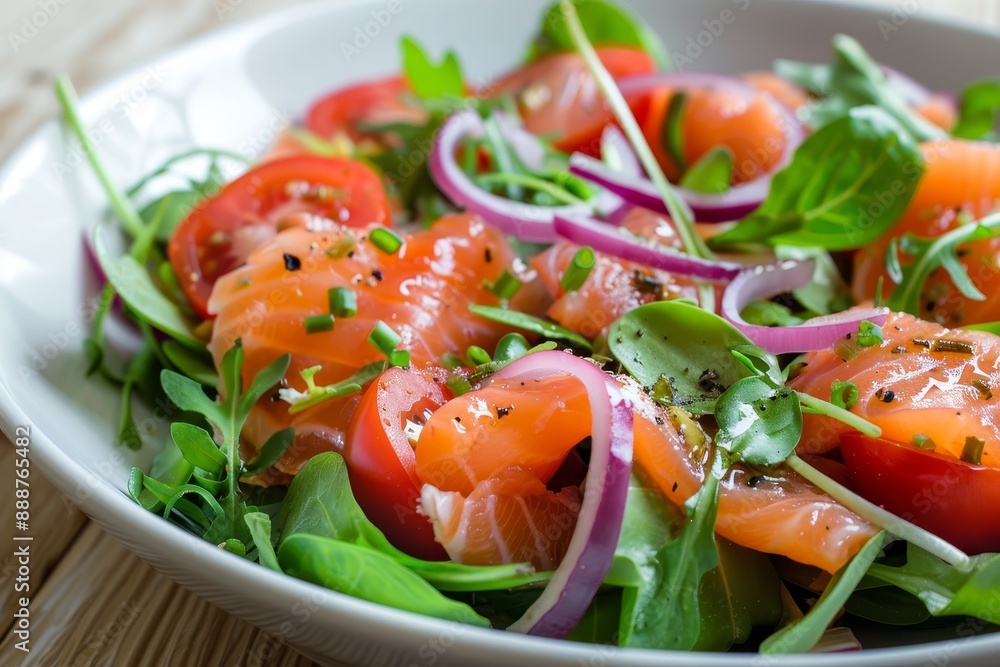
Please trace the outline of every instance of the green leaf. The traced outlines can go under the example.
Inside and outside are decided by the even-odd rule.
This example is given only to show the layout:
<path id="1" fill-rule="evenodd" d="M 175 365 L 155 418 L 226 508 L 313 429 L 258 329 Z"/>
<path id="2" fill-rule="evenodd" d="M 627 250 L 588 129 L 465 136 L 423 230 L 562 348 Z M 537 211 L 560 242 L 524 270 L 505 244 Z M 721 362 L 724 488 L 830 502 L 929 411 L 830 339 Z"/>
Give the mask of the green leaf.
<path id="1" fill-rule="evenodd" d="M 764 655 L 803 653 L 809 650 L 817 643 L 831 623 L 839 614 L 845 603 L 883 549 L 892 540 L 883 530 L 869 540 L 854 558 L 836 573 L 817 602 L 803 618 L 786 626 L 766 639 L 760 646 L 760 653 Z"/>
<path id="2" fill-rule="evenodd" d="M 697 415 L 712 412 L 716 400 L 726 388 L 748 374 L 741 363 L 730 354 L 730 348 L 752 344 L 740 331 L 722 318 L 688 303 L 676 301 L 663 301 L 648 304 L 632 310 L 613 324 L 609 331 L 608 342 L 612 354 L 641 385 L 650 388 L 663 378 L 669 383 L 674 403 Z"/>
<path id="3" fill-rule="evenodd" d="M 301 533 L 333 539 L 363 547 L 371 553 L 377 552 L 410 569 L 441 590 L 464 591 L 501 590 L 546 581 L 552 573 L 532 574 L 530 566 L 519 564 L 492 566 L 471 566 L 448 562 L 425 561 L 409 556 L 392 546 L 382 532 L 367 519 L 353 495 L 343 457 L 334 453 L 322 453 L 310 459 L 292 481 L 278 520 L 283 541 Z"/>
<path id="4" fill-rule="evenodd" d="M 666 152 L 677 167 L 683 174 L 687 169 L 687 164 L 684 147 L 684 139 L 682 119 L 687 96 L 682 92 L 677 92 L 671 96 L 661 130 L 661 143 Z"/>
<path id="5" fill-rule="evenodd" d="M 203 415 L 211 422 L 218 423 L 223 420 L 223 413 L 221 407 L 214 401 L 207 396 L 199 383 L 183 375 L 166 369 L 161 372 L 161 384 L 166 394 L 177 407 L 183 410 Z"/>
<path id="6" fill-rule="evenodd" d="M 902 589 L 919 599 L 933 616 L 971 616 L 990 622 L 996 622 L 996 603 L 1000 582 L 1000 554 L 980 554 L 971 558 L 971 567 L 967 569 L 956 568 L 913 544 L 907 544 L 906 564 L 898 567 L 876 563 L 869 571 L 870 576 Z"/>
<path id="7" fill-rule="evenodd" d="M 1000 335 L 1000 322 L 994 322 L 990 323 L 976 324 L 965 326 L 969 329 L 988 332 L 996 335 Z"/>
<path id="8" fill-rule="evenodd" d="M 701 634 L 701 614 L 698 592 L 703 576 L 718 565 L 719 559 L 714 532 L 718 500 L 719 478 L 710 471 L 703 487 L 686 502 L 687 518 L 676 538 L 656 550 L 653 560 L 656 564 L 654 572 L 647 573 L 641 587 L 627 589 L 623 595 L 620 634 L 620 646 L 677 650 L 689 650 L 695 647 Z M 648 534 L 645 538 L 648 550 Z"/>
<path id="9" fill-rule="evenodd" d="M 142 384 L 145 376 L 152 372 L 156 366 L 156 360 L 151 346 L 147 343 L 142 346 L 128 364 L 121 392 L 121 413 L 118 437 L 118 443 L 136 451 L 142 444 L 142 437 L 133 417 L 132 410 L 132 397 L 135 389 Z"/>
<path id="10" fill-rule="evenodd" d="M 282 572 L 271 539 L 271 521 L 269 516 L 262 512 L 252 512 L 245 515 L 244 518 L 258 553 L 258 559 L 261 565 L 278 572 Z"/>
<path id="11" fill-rule="evenodd" d="M 1000 236 L 1000 213 L 994 213 L 973 224 L 962 225 L 938 237 L 930 238 L 915 237 L 909 235 L 902 238 L 899 247 L 900 251 L 912 251 L 912 261 L 898 268 L 900 281 L 886 303 L 890 309 L 909 313 L 918 316 L 922 313 L 922 296 L 925 284 L 937 268 L 944 268 L 958 289 L 969 299 L 982 300 L 986 298 L 970 279 L 958 256 L 959 248 L 966 244 Z"/>
<path id="12" fill-rule="evenodd" d="M 575 0 L 574 4 L 588 39 L 596 46 L 630 46 L 640 48 L 652 56 L 661 69 L 668 69 L 670 64 L 662 43 L 654 31 L 640 18 L 623 5 L 605 0 Z M 551 54 L 575 50 L 558 2 L 554 2 L 544 13 L 541 27 L 528 50 L 527 61 L 534 61 Z"/>
<path id="13" fill-rule="evenodd" d="M 715 417 L 720 429 L 715 443 L 740 459 L 754 466 L 771 467 L 782 463 L 795 448 L 802 434 L 802 415 L 798 397 L 795 392 L 784 387 L 776 388 L 762 376 L 741 378 L 721 395 L 716 404 Z"/>
<path id="14" fill-rule="evenodd" d="M 211 356 L 206 353 L 184 346 L 173 340 L 167 340 L 162 343 L 162 350 L 168 361 L 184 375 L 195 380 L 205 387 L 217 387 L 219 379 L 212 363 Z"/>
<path id="15" fill-rule="evenodd" d="M 952 132 L 952 136 L 968 139 L 982 139 L 988 137 L 994 130 L 1000 110 L 1000 79 L 990 79 L 973 83 L 966 88 L 961 95 L 958 118 Z"/>
<path id="16" fill-rule="evenodd" d="M 227 461 L 225 455 L 221 452 L 210 434 L 203 429 L 192 424 L 181 422 L 174 422 L 170 428 L 173 441 L 186 460 L 194 466 L 219 475 L 225 472 L 225 468 Z"/>
<path id="17" fill-rule="evenodd" d="M 466 93 L 464 80 L 457 55 L 452 51 L 447 51 L 439 64 L 433 63 L 423 47 L 413 37 L 405 36 L 401 41 L 403 72 L 409 86 L 420 98 L 433 100 L 449 96 L 463 99 Z"/>
<path id="18" fill-rule="evenodd" d="M 98 261 L 110 284 L 138 318 L 194 350 L 203 350 L 205 346 L 199 339 L 178 307 L 158 290 L 145 268 L 130 255 L 123 255 L 117 258 L 112 258 L 104 244 L 100 230 L 94 234 L 94 246 Z"/>
<path id="19" fill-rule="evenodd" d="M 919 146 L 905 134 L 895 120 L 879 108 L 867 106 L 851 109 L 846 116 L 827 125 L 811 136 L 799 147 L 789 165 L 775 176 L 768 196 L 759 209 L 732 229 L 712 239 L 711 246 L 722 247 L 743 243 L 767 243 L 773 245 L 815 246 L 831 251 L 859 248 L 877 240 L 896 222 L 909 205 L 924 169 Z"/>
<path id="20" fill-rule="evenodd" d="M 158 224 L 155 237 L 158 242 L 165 243 L 169 240 L 177 226 L 187 215 L 194 206 L 201 202 L 205 195 L 201 191 L 193 190 L 182 190 L 170 192 L 146 204 L 139 212 L 140 217 L 148 224 L 157 216 L 162 216 Z"/>
<path id="21" fill-rule="evenodd" d="M 445 597 L 422 578 L 393 559 L 379 552 L 353 544 L 319 536 L 301 533 L 285 537 L 278 550 L 278 561 L 282 570 L 290 575 L 354 597 L 427 616 L 485 627 L 489 626 L 488 620 L 478 615 L 467 605 Z"/>
<path id="22" fill-rule="evenodd" d="M 743 309 L 741 316 L 747 323 L 759 326 L 778 327 L 795 326 L 804 322 L 803 318 L 797 316 L 785 305 L 771 301 L 753 301 Z"/>
<path id="23" fill-rule="evenodd" d="M 918 142 L 941 139 L 946 136 L 942 130 L 909 108 L 900 92 L 891 83 L 882 69 L 853 37 L 838 35 L 832 40 L 836 58 L 831 66 L 811 65 L 786 61 L 777 61 L 774 68 L 778 73 L 806 87 L 823 98 L 821 102 L 806 107 L 807 121 L 814 127 L 822 127 L 845 116 L 854 108 L 866 105 L 877 106 L 893 117 L 907 136 Z"/>
<path id="24" fill-rule="evenodd" d="M 294 428 L 290 427 L 273 433 L 261 447 L 257 457 L 251 462 L 244 466 L 243 476 L 251 476 L 263 472 L 275 464 L 282 456 L 294 440 L 295 434 Z"/>
<path id="25" fill-rule="evenodd" d="M 775 355 L 757 345 L 738 345 L 731 348 L 730 353 L 740 361 L 753 374 L 764 378 L 773 388 L 779 388 L 783 385 L 785 380 L 781 366 Z"/>
<path id="26" fill-rule="evenodd" d="M 592 351 L 592 343 L 577 333 L 551 322 L 521 312 L 498 307 L 473 304 L 469 306 L 469 310 L 474 314 L 487 319 L 537 334 L 551 340 L 563 341 L 587 351 Z"/>
<path id="27" fill-rule="evenodd" d="M 705 154 L 684 173 L 679 183 L 682 187 L 693 191 L 714 194 L 724 193 L 730 188 L 734 162 L 734 155 L 728 147 L 723 145 L 715 147 Z"/>
<path id="28" fill-rule="evenodd" d="M 850 291 L 830 253 L 822 248 L 805 246 L 784 246 L 780 245 L 773 248 L 777 260 L 802 262 L 812 260 L 816 267 L 812 278 L 806 285 L 793 291 L 792 294 L 807 312 L 822 315 L 839 313 L 853 305 Z"/>

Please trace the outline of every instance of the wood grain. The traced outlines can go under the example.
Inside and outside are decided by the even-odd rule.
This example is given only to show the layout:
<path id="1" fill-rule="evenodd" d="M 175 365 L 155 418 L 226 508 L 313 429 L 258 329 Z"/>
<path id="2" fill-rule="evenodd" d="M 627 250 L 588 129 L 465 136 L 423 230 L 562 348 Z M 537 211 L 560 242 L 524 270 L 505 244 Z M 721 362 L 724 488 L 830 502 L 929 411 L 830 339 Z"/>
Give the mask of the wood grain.
<path id="1" fill-rule="evenodd" d="M 268 635 L 210 605 L 156 572 L 90 522 L 38 474 L 32 476 L 32 531 L 35 536 L 32 570 L 32 653 L 17 652 L 10 629 L 14 604 L 14 577 L 17 569 L 10 546 L 14 511 L 10 493 L 0 494 L 0 625 L 0 665 L 63 665 L 77 667 L 104 665 L 222 666 L 305 665 L 313 664 Z M 287 0 L 149 0 L 139 3 L 120 0 L 1 0 L 0 5 L 0 156 L 4 156 L 55 109 L 50 83 L 56 73 L 68 73 L 81 91 L 133 62 L 203 32 L 289 4 Z M 990 0 L 915 0 L 924 11 L 971 18 L 983 24 L 1000 25 L 1000 3 Z M 14 452 L 6 441 L 0 448 L 0 488 L 8 489 L 14 474 Z M 60 8 L 51 17 L 39 18 L 44 6 Z M 890 6 L 902 6 L 901 0 L 869 0 Z M 42 25 L 33 31 L 27 25 Z"/>

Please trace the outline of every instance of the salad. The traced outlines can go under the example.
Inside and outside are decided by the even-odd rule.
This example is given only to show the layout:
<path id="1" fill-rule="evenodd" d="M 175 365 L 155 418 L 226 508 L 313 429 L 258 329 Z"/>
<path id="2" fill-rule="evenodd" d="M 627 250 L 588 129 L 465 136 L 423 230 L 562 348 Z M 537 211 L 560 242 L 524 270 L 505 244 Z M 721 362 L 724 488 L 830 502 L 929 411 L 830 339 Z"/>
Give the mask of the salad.
<path id="1" fill-rule="evenodd" d="M 522 61 L 492 81 L 471 83 L 456 53 L 430 54 L 412 36 L 402 39 L 400 73 L 343 86 L 318 100 L 263 158 L 226 183 L 221 168 L 243 158 L 222 149 L 185 151 L 125 190 L 109 178 L 82 128 L 70 82 L 56 84 L 64 115 L 106 189 L 117 224 L 102 224 L 86 242 L 104 290 L 87 344 L 92 380 L 121 387 L 120 445 L 146 447 L 131 411 L 139 400 L 168 414 L 171 432 L 150 470 L 133 469 L 127 491 L 135 502 L 242 559 L 346 594 L 429 616 L 512 632 L 627 647 L 773 654 L 862 648 L 851 629 L 858 623 L 954 627 L 960 637 L 990 630 L 1000 570 L 1000 421 L 1000 213 L 1000 147 L 995 143 L 1000 81 L 974 82 L 956 100 L 877 63 L 848 35 L 835 38 L 831 64 L 777 61 L 773 71 L 734 76 L 673 70 L 666 48 L 629 9 L 604 0 L 563 0 L 549 7 Z M 138 351 L 124 356 L 106 340 L 113 319 L 129 322 Z M 164 193 L 164 178 L 203 173 Z"/>

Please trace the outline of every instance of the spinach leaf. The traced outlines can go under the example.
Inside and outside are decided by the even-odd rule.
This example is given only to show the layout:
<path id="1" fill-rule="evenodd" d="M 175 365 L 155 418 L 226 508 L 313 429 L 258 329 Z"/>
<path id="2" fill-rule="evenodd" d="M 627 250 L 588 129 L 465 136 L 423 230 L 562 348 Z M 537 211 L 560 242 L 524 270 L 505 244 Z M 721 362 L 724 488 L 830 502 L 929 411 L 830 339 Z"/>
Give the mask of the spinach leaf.
<path id="1" fill-rule="evenodd" d="M 639 48 L 649 53 L 661 69 L 669 69 L 670 62 L 662 43 L 657 35 L 637 16 L 623 5 L 605 0 L 574 0 L 575 8 L 589 40 L 595 46 L 630 46 Z M 555 2 L 544 12 L 541 28 L 529 48 L 526 58 L 529 62 L 540 59 L 551 54 L 576 50 L 568 30 L 559 2 Z"/>
<path id="2" fill-rule="evenodd" d="M 447 598 L 418 575 L 383 553 L 358 545 L 321 536 L 299 533 L 285 537 L 278 550 L 278 561 L 283 571 L 290 575 L 354 597 L 423 615 L 485 627 L 489 627 L 489 621 L 476 613 L 467 605 Z"/>
<path id="3" fill-rule="evenodd" d="M 732 151 L 726 146 L 717 146 L 705 154 L 683 174 L 679 182 L 680 186 L 692 191 L 716 194 L 726 192 L 730 187 L 733 172 L 734 158 Z"/>
<path id="4" fill-rule="evenodd" d="M 465 83 L 458 58 L 454 51 L 448 50 L 439 64 L 433 63 L 424 48 L 413 37 L 405 36 L 401 41 L 403 73 L 411 89 L 422 99 L 434 100 L 447 97 L 464 98 L 466 93 Z"/>
<path id="5" fill-rule="evenodd" d="M 669 401 L 695 414 L 706 414 L 713 410 L 715 402 L 725 389 L 747 375 L 743 365 L 728 352 L 733 347 L 752 344 L 741 332 L 723 319 L 686 302 L 676 301 L 664 301 L 647 304 L 632 310 L 613 324 L 609 331 L 608 342 L 612 354 L 638 382 L 648 388 L 665 381 Z"/>
<path id="6" fill-rule="evenodd" d="M 855 557 L 835 574 L 818 601 L 804 617 L 784 627 L 763 641 L 760 647 L 760 654 L 767 655 L 793 653 L 804 653 L 814 646 L 839 613 L 850 596 L 883 549 L 892 539 L 883 530 L 869 540 Z"/>
<path id="7" fill-rule="evenodd" d="M 1000 588 L 1000 554 L 981 554 L 971 558 L 971 569 L 960 569 L 948 564 L 917 546 L 908 543 L 906 563 L 897 567 L 881 564 L 874 564 L 869 571 L 870 576 L 902 589 L 919 599 L 933 616 L 972 616 L 992 623 L 996 621 L 996 606 L 997 592 Z"/>
<path id="8" fill-rule="evenodd" d="M 952 136 L 968 139 L 985 139 L 994 133 L 1000 108 L 1000 79 L 991 79 L 973 83 L 963 91 L 960 101 L 958 118 L 952 132 Z"/>
<path id="9" fill-rule="evenodd" d="M 810 89 L 813 93 L 825 97 L 820 103 L 806 108 L 806 121 L 814 127 L 819 128 L 845 116 L 854 108 L 866 105 L 877 106 L 893 117 L 911 140 L 918 142 L 944 138 L 945 132 L 909 108 L 900 92 L 893 86 L 883 70 L 853 37 L 838 35 L 832 40 L 836 58 L 831 66 L 813 65 L 779 60 L 775 64 L 776 72 Z"/>
<path id="10" fill-rule="evenodd" d="M 303 534 L 336 540 L 365 548 L 369 552 L 377 552 L 413 571 L 439 589 L 453 591 L 476 591 L 506 589 L 546 581 L 551 573 L 533 573 L 530 566 L 522 564 L 491 566 L 471 566 L 448 562 L 424 561 L 408 555 L 394 547 L 383 534 L 364 514 L 353 495 L 343 458 L 336 453 L 324 453 L 311 458 L 292 481 L 277 522 L 281 529 L 281 538 L 283 542 L 297 535 Z"/>
<path id="11" fill-rule="evenodd" d="M 572 631 L 566 636 L 564 640 L 611 646 L 617 645 L 619 620 L 621 615 L 622 593 L 616 590 L 609 592 L 599 592 L 593 599 L 587 610 Z"/>
<path id="12" fill-rule="evenodd" d="M 739 380 L 722 394 L 716 404 L 715 417 L 720 429 L 715 443 L 741 460 L 756 466 L 771 467 L 782 463 L 795 448 L 802 434 L 802 413 L 797 393 L 783 386 L 777 388 L 763 376 L 753 376 Z"/>
<path id="13" fill-rule="evenodd" d="M 770 192 L 760 208 L 732 229 L 712 239 L 710 245 L 721 248 L 743 243 L 762 243 L 818 247 L 828 250 L 848 250 L 868 245 L 881 237 L 898 219 L 907 208 L 924 170 L 919 145 L 902 132 L 899 123 L 878 107 L 865 106 L 850 109 L 845 116 L 825 126 L 806 140 L 796 151 L 791 163 L 775 176 Z"/>

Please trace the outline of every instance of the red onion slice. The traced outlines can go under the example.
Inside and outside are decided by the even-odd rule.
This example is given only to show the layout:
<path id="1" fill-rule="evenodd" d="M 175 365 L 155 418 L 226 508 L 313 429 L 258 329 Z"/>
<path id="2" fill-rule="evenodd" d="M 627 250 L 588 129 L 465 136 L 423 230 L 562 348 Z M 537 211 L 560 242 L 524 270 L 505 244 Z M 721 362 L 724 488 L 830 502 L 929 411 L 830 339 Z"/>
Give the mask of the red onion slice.
<path id="1" fill-rule="evenodd" d="M 508 630 L 526 634 L 555 638 L 563 637 L 576 627 L 610 569 L 621 529 L 631 471 L 633 443 L 633 413 L 615 381 L 592 362 L 561 351 L 544 351 L 527 355 L 505 367 L 492 377 L 525 380 L 560 374 L 571 374 L 583 382 L 587 391 L 591 412 L 591 456 L 585 481 L 582 505 L 566 554 L 541 595 Z"/>
<path id="2" fill-rule="evenodd" d="M 602 253 L 679 275 L 696 277 L 711 281 L 723 281 L 734 278 L 745 269 L 742 265 L 730 262 L 707 260 L 683 254 L 671 249 L 644 244 L 623 234 L 619 228 L 589 216 L 566 217 L 560 216 L 555 217 L 554 228 L 559 236 L 579 245 L 587 245 Z"/>
<path id="3" fill-rule="evenodd" d="M 440 189 L 456 204 L 481 217 L 505 232 L 525 241 L 536 242 L 551 242 L 557 239 L 552 222 L 557 215 L 573 216 L 591 215 L 595 208 L 602 213 L 610 213 L 621 207 L 621 200 L 606 192 L 599 193 L 595 205 L 586 204 L 551 207 L 539 206 L 510 200 L 485 191 L 470 179 L 455 161 L 455 151 L 465 137 L 482 137 L 485 133 L 484 123 L 475 111 L 465 110 L 451 115 L 442 125 L 437 134 L 430 158 L 429 166 L 432 177 Z M 501 130 L 522 162 L 532 168 L 540 167 L 543 153 L 539 140 L 528 132 L 506 119 L 500 119 Z"/>
<path id="4" fill-rule="evenodd" d="M 805 137 L 805 130 L 794 114 L 767 94 L 738 79 L 716 74 L 689 72 L 665 72 L 624 79 L 620 83 L 621 92 L 627 97 L 637 95 L 664 88 L 723 87 L 740 91 L 747 95 L 765 95 L 781 119 L 781 128 L 785 138 L 785 144 L 781 157 L 770 171 L 754 180 L 732 186 L 726 192 L 718 194 L 701 193 L 675 186 L 676 191 L 688 203 L 699 222 L 723 222 L 741 218 L 758 208 L 768 194 L 772 176 L 789 164 L 794 153 Z M 614 172 L 601 162 L 582 154 L 575 154 L 571 159 L 571 172 L 589 179 L 629 202 L 662 213 L 666 212 L 662 199 L 652 182 L 647 178 L 637 179 Z"/>
<path id="5" fill-rule="evenodd" d="M 802 262 L 786 262 L 758 267 L 741 273 L 725 289 L 721 304 L 721 315 L 739 329 L 757 345 L 775 354 L 812 351 L 831 347 L 838 339 L 850 333 L 857 333 L 860 321 L 867 320 L 881 326 L 886 322 L 889 311 L 885 308 L 865 309 L 853 309 L 832 315 L 818 317 L 794 327 L 771 327 L 752 325 L 743 320 L 741 314 L 744 308 L 753 301 L 771 298 L 779 294 L 791 291 L 810 283 L 816 266 L 811 260 Z"/>

